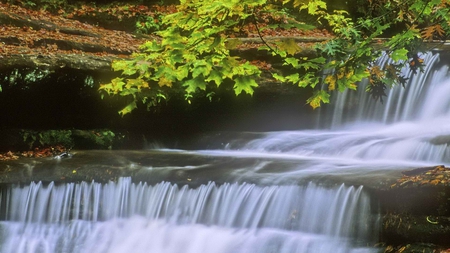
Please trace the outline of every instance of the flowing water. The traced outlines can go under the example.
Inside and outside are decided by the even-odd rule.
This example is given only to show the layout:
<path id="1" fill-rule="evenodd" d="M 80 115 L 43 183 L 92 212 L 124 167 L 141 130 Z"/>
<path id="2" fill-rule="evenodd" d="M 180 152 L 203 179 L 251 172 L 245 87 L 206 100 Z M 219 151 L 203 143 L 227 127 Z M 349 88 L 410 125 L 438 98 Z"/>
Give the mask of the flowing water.
<path id="1" fill-rule="evenodd" d="M 439 54 L 430 53 L 424 56 L 427 67 L 423 72 L 409 77 L 409 82 L 405 88 L 399 87 L 390 90 L 384 104 L 374 102 L 362 92 L 347 92 L 335 96 L 335 102 L 320 112 L 317 129 L 259 133 L 218 133 L 205 136 L 198 141 L 199 150 L 159 149 L 144 151 L 108 153 L 103 161 L 99 152 L 80 153 L 68 160 L 28 163 L 23 175 L 32 178 L 34 171 L 50 170 L 53 175 L 66 166 L 75 172 L 89 164 L 90 168 L 124 167 L 133 174 L 132 178 L 125 177 L 109 183 L 88 182 L 59 184 L 38 182 L 22 185 L 10 185 L 1 190 L 0 236 L 1 252 L 139 252 L 162 253 L 313 253 L 345 252 L 355 253 L 376 252 L 379 219 L 376 201 L 371 199 L 365 187 L 380 184 L 384 179 L 405 169 L 442 164 L 450 165 L 450 84 L 447 65 L 441 63 Z"/>

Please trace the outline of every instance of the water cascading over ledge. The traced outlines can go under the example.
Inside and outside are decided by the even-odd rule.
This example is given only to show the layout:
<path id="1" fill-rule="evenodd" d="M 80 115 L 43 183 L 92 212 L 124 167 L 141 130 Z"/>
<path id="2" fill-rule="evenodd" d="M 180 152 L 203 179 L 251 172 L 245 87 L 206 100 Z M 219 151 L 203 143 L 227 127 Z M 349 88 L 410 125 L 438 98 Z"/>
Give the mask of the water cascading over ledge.
<path id="1" fill-rule="evenodd" d="M 419 69 L 416 73 L 410 70 L 407 64 L 402 70 L 402 75 L 408 79 L 407 83 L 404 88 L 400 85 L 395 86 L 386 90 L 386 96 L 382 102 L 372 99 L 365 90 L 365 86 L 369 85 L 367 80 L 359 84 L 357 91 L 347 90 L 341 93 L 334 93 L 330 105 L 326 106 L 318 119 L 320 128 L 328 128 L 335 129 L 347 125 L 357 123 L 377 123 L 390 124 L 405 121 L 414 121 L 430 119 L 440 116 L 448 112 L 449 102 L 445 97 L 450 91 L 445 81 L 449 76 L 449 62 L 445 62 L 440 53 L 436 52 L 429 52 L 420 56 L 424 61 L 425 64 L 423 70 Z M 377 61 L 377 65 L 383 67 L 393 63 L 391 59 L 385 55 Z"/>
<path id="2" fill-rule="evenodd" d="M 258 186 L 251 184 L 229 184 L 217 185 L 212 182 L 197 188 L 181 187 L 165 182 L 151 186 L 144 183 L 135 184 L 128 178 L 122 178 L 116 183 L 111 182 L 107 184 L 92 183 L 66 184 L 62 185 L 35 183 L 25 186 L 12 186 L 2 191 L 1 252 L 130 252 L 185 253 L 272 252 L 300 253 L 315 252 L 375 252 L 369 248 L 376 241 L 378 220 L 372 209 L 369 197 L 363 188 L 343 185 L 333 188 L 323 188 L 313 184 L 302 186 Z"/>
<path id="3" fill-rule="evenodd" d="M 37 183 L 6 187 L 2 192 L 1 252 L 108 252 L 207 253 L 250 252 L 262 253 L 357 252 L 373 252 L 378 230 L 377 208 L 370 204 L 366 188 L 389 187 L 385 180 L 399 175 L 406 169 L 439 164 L 450 165 L 450 126 L 448 94 L 450 83 L 443 80 L 449 74 L 447 65 L 438 63 L 439 55 L 430 53 L 425 57 L 427 66 L 431 67 L 413 77 L 401 96 L 394 92 L 383 105 L 377 103 L 372 110 L 370 98 L 356 99 L 345 93 L 339 99 L 362 102 L 354 111 L 340 111 L 340 107 L 322 118 L 327 125 L 319 129 L 252 133 L 236 133 L 215 139 L 210 137 L 207 141 L 218 143 L 198 150 L 164 149 L 133 151 L 87 151 L 75 153 L 73 157 L 59 160 L 49 159 L 11 162 L 7 163 L 9 172 L 0 175 L 9 182 L 23 182 L 48 180 L 45 184 Z M 95 178 L 106 182 L 110 179 L 118 183 L 63 183 L 67 178 L 73 182 L 90 181 Z M 48 181 L 59 179 L 61 183 L 55 184 Z M 429 215 L 425 207 L 420 215 Z M 357 187 L 349 184 L 366 186 Z"/>

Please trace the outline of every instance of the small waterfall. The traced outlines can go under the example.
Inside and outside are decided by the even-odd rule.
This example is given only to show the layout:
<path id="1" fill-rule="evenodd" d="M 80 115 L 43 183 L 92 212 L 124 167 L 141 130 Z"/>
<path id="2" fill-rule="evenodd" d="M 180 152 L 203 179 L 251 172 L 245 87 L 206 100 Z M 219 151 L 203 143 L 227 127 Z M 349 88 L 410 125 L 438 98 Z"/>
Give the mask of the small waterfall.
<path id="1" fill-rule="evenodd" d="M 444 97 L 449 86 L 445 81 L 448 77 L 449 68 L 448 65 L 440 64 L 440 55 L 434 52 L 430 52 L 420 56 L 424 59 L 425 65 L 423 71 L 418 71 L 415 75 L 407 66 L 402 69 L 402 74 L 408 78 L 408 83 L 403 87 L 399 85 L 388 89 L 383 103 L 370 98 L 365 89 L 368 84 L 367 80 L 360 83 L 357 91 L 347 90 L 341 93 L 334 93 L 333 100 L 328 106 L 327 104 L 319 119 L 319 125 L 322 127 L 335 129 L 349 124 L 365 122 L 392 123 L 403 121 L 410 121 L 434 117 L 449 111 L 450 108 L 448 100 Z M 377 65 L 382 67 L 392 63 L 386 55 L 378 60 Z M 440 104 L 437 101 L 438 97 L 442 99 Z"/>
<path id="2" fill-rule="evenodd" d="M 3 190 L 1 208 L 5 221 L 0 222 L 2 246 L 1 252 L 123 252 L 187 253 L 270 252 L 373 252 L 368 248 L 361 248 L 376 238 L 377 220 L 371 209 L 370 199 L 361 187 L 340 185 L 335 188 L 323 188 L 311 183 L 305 186 L 290 185 L 274 186 L 259 186 L 243 183 L 217 185 L 213 182 L 193 188 L 163 182 L 153 186 L 143 183 L 135 184 L 128 178 L 122 178 L 116 183 L 101 184 L 97 183 L 85 183 L 56 185 L 52 183 L 46 186 L 41 183 L 33 183 L 24 187 L 12 186 Z"/>
<path id="3" fill-rule="evenodd" d="M 357 92 L 348 90 L 343 93 L 336 94 L 335 99 L 320 115 L 322 128 L 314 130 L 270 132 L 262 134 L 256 134 L 246 142 L 230 142 L 221 154 L 215 153 L 221 155 L 225 152 L 245 154 L 255 157 L 271 157 L 281 159 L 293 159 L 303 161 L 304 165 L 297 167 L 297 171 L 289 174 L 304 174 L 309 171 L 308 175 L 327 172 L 334 174 L 341 172 L 354 174 L 364 168 L 365 173 L 375 170 L 396 168 L 404 170 L 410 167 L 430 166 L 442 164 L 450 166 L 450 98 L 449 66 L 440 62 L 440 54 L 431 52 L 421 56 L 425 59 L 425 70 L 413 75 L 409 69 L 405 68 L 403 73 L 408 75 L 409 81 L 405 88 L 398 86 L 389 90 L 384 104 L 373 100 L 365 91 L 363 82 Z M 386 57 L 382 57 L 378 63 L 383 66 L 389 63 Z"/>

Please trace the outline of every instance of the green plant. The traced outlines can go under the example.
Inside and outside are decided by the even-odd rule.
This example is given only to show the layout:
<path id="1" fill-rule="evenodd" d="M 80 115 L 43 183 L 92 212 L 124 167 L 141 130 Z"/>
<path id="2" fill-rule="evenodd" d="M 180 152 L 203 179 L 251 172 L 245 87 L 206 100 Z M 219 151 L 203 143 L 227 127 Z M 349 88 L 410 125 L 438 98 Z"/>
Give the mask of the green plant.
<path id="1" fill-rule="evenodd" d="M 61 145 L 65 147 L 69 148 L 73 147 L 72 130 L 56 130 L 40 131 L 26 130 L 22 130 L 21 133 L 24 142 L 28 145 L 30 150 L 38 145 L 43 146 L 52 146 Z"/>
<path id="2" fill-rule="evenodd" d="M 135 53 L 131 60 L 120 60 L 113 62 L 112 66 L 115 71 L 122 71 L 122 76 L 100 86 L 100 91 L 110 95 L 125 96 L 129 101 L 128 105 L 119 112 L 123 115 L 129 113 L 141 102 L 150 107 L 170 98 L 170 90 L 182 92 L 188 102 L 200 91 L 210 97 L 218 86 L 230 84 L 237 96 L 242 93 L 253 94 L 254 88 L 258 86 L 261 71 L 258 66 L 230 52 L 237 47 L 236 39 L 230 37 L 240 31 L 244 24 L 253 24 L 263 45 L 260 50 L 267 51 L 267 58 L 282 60 L 283 66 L 282 70 L 272 72 L 273 78 L 284 83 L 314 90 L 313 94 L 306 102 L 314 108 L 329 102 L 330 92 L 336 90 L 357 89 L 359 82 L 365 78 L 369 79 L 371 85 L 367 90 L 374 98 L 381 99 L 387 87 L 397 84 L 405 85 L 406 79 L 400 75 L 401 68 L 406 64 L 412 65 L 413 72 L 420 69 L 422 62 L 417 53 L 426 50 L 421 42 L 432 39 L 443 39 L 450 31 L 450 3 L 446 0 L 372 0 L 368 2 L 363 16 L 352 18 L 346 10 L 328 10 L 326 2 L 319 0 L 272 0 L 243 1 L 233 0 L 193 1 L 181 0 L 176 12 L 165 16 L 162 22 L 168 28 L 157 33 L 162 40 L 149 41 L 142 45 L 141 52 Z M 293 39 L 289 38 L 269 43 L 261 34 L 260 24 L 267 21 L 266 14 L 286 13 L 285 6 L 300 13 L 314 19 L 316 23 L 330 30 L 334 35 L 324 42 L 314 43 L 315 55 L 301 56 L 302 49 Z M 287 18 L 272 18 L 270 22 L 279 21 L 276 25 L 281 28 L 288 24 L 310 29 L 293 16 Z M 385 68 L 376 65 L 375 61 L 381 54 L 381 48 L 385 49 L 394 62 Z M 395 35 L 380 43 L 377 49 L 374 45 L 378 38 L 386 34 L 392 26 L 398 26 L 399 30 Z"/>
<path id="3" fill-rule="evenodd" d="M 136 31 L 139 33 L 148 34 L 156 32 L 160 30 L 161 30 L 162 26 L 161 25 L 161 21 L 163 17 L 161 14 L 155 14 L 154 16 L 150 16 L 144 15 L 139 16 L 136 22 Z"/>
<path id="4" fill-rule="evenodd" d="M 78 146 L 89 148 L 112 149 L 114 143 L 121 140 L 124 136 L 113 132 L 113 131 L 106 129 L 80 130 L 77 129 L 73 130 L 48 130 L 44 131 L 26 130 L 21 130 L 20 134 L 24 143 L 31 149 L 37 147 L 48 147 L 61 145 L 69 149 Z"/>
<path id="5" fill-rule="evenodd" d="M 34 9 L 39 9 L 44 10 L 55 13 L 59 11 L 61 9 L 68 5 L 67 0 L 8 0 L 7 2 L 11 4 L 16 4 L 27 8 Z"/>

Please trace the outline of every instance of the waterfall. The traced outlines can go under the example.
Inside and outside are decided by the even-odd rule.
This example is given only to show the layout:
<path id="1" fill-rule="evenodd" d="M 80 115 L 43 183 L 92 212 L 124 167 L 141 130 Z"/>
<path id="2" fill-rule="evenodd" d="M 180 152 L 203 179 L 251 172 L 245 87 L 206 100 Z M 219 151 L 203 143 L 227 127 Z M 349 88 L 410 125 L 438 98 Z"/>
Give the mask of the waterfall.
<path id="1" fill-rule="evenodd" d="M 375 252 L 379 220 L 376 205 L 363 187 L 354 185 L 376 186 L 384 176 L 411 168 L 441 164 L 450 165 L 450 85 L 448 65 L 442 63 L 438 53 L 428 53 L 423 56 L 427 68 L 413 76 L 406 67 L 403 74 L 409 74 L 407 87 L 395 87 L 389 90 L 384 103 L 374 102 L 364 91 L 364 81 L 357 92 L 349 91 L 335 95 L 332 104 L 320 112 L 320 127 L 312 130 L 302 130 L 250 133 L 225 133 L 207 137 L 207 142 L 218 148 L 199 150 L 164 149 L 118 153 L 108 152 L 106 158 L 98 159 L 101 152 L 91 152 L 84 164 L 81 156 L 76 155 L 66 160 L 36 162 L 22 175 L 31 175 L 38 170 L 45 170 L 49 173 L 61 167 L 93 171 L 98 167 L 126 167 L 134 176 L 133 181 L 129 178 L 119 178 L 117 182 L 37 183 L 4 186 L 0 192 L 0 252 L 37 253 L 117 252 L 182 253 L 358 253 Z M 389 64 L 385 57 L 380 59 L 379 65 Z M 144 178 L 153 183 L 138 183 Z"/>
<path id="2" fill-rule="evenodd" d="M 217 185 L 213 182 L 194 188 L 163 182 L 152 186 L 145 183 L 133 184 L 129 178 L 122 178 L 116 183 L 112 182 L 105 184 L 83 182 L 58 185 L 51 183 L 45 186 L 41 183 L 32 183 L 26 186 L 12 186 L 2 191 L 2 212 L 4 221 L 0 222 L 2 246 L 1 252 L 141 252 L 173 253 L 184 252 L 190 253 L 213 252 L 221 253 L 236 252 L 371 252 L 364 244 L 376 238 L 377 218 L 372 211 L 369 196 L 359 187 L 341 185 L 333 188 L 323 188 L 311 183 L 307 185 L 258 186 L 253 184 L 238 183 Z"/>
<path id="3" fill-rule="evenodd" d="M 324 110 L 319 120 L 321 126 L 327 128 L 337 128 L 349 124 L 364 122 L 391 123 L 424 119 L 428 119 L 445 114 L 450 108 L 448 100 L 445 99 L 445 94 L 447 94 L 449 83 L 444 81 L 448 78 L 449 67 L 445 64 L 441 64 L 440 54 L 435 52 L 429 52 L 420 56 L 424 60 L 425 66 L 423 71 L 418 70 L 415 74 L 406 65 L 402 70 L 402 75 L 407 77 L 408 81 L 405 87 L 398 85 L 388 89 L 383 103 L 370 98 L 365 89 L 368 84 L 367 80 L 360 83 L 357 91 L 347 90 L 341 93 L 334 93 L 332 102 Z M 377 65 L 382 67 L 393 62 L 385 55 L 378 60 Z"/>
<path id="4" fill-rule="evenodd" d="M 363 174 L 371 171 L 396 168 L 403 170 L 414 167 L 440 165 L 450 165 L 450 98 L 450 89 L 449 68 L 448 64 L 442 64 L 438 53 L 431 52 L 421 56 L 425 61 L 425 69 L 414 74 L 407 68 L 403 68 L 403 73 L 408 76 L 409 81 L 406 87 L 397 86 L 390 89 L 383 104 L 370 98 L 364 87 L 367 83 L 362 83 L 357 91 L 348 90 L 342 93 L 335 94 L 333 102 L 320 114 L 321 128 L 313 130 L 268 132 L 263 134 L 259 133 L 246 138 L 247 142 L 229 142 L 224 150 L 202 151 L 204 154 L 225 156 L 227 152 L 231 156 L 239 152 L 240 156 L 257 157 L 270 157 L 281 159 L 301 160 L 304 164 L 291 171 L 289 177 L 294 174 L 309 175 L 321 173 L 356 173 L 365 167 Z M 388 57 L 383 57 L 378 61 L 381 66 L 388 64 Z"/>

